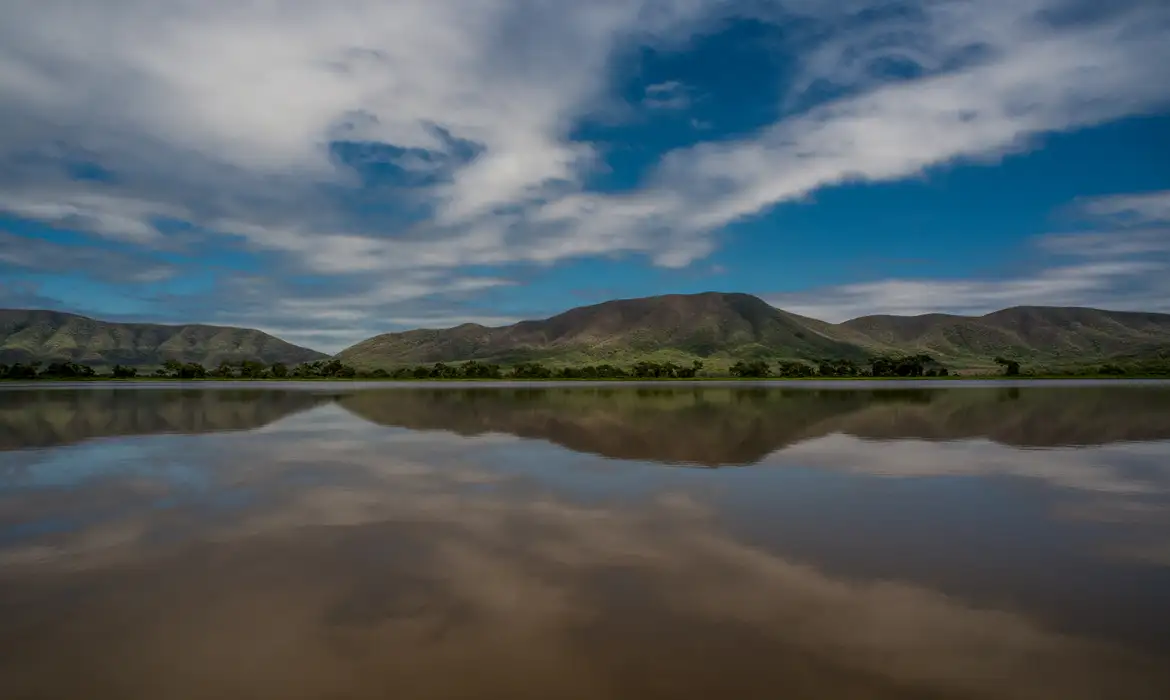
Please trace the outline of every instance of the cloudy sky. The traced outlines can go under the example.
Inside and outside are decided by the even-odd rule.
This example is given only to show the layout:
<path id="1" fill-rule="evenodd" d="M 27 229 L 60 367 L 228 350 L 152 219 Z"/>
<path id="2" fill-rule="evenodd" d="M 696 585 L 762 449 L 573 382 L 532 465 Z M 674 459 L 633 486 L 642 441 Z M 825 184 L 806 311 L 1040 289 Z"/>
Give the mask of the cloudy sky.
<path id="1" fill-rule="evenodd" d="M 1170 3 L 1159 0 L 590 0 L 0 0 L 0 306 L 58 308 L 111 319 L 246 324 L 322 350 L 338 349 L 371 334 L 409 327 L 508 323 L 610 298 L 715 290 L 753 292 L 784 308 L 834 321 L 868 313 L 983 312 L 1021 303 L 1170 311 Z"/>

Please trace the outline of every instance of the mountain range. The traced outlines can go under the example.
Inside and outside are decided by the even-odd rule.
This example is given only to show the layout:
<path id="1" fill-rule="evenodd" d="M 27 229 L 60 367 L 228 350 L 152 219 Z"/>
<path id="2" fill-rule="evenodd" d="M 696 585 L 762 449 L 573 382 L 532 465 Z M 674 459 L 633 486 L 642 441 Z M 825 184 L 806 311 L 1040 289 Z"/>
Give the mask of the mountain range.
<path id="1" fill-rule="evenodd" d="M 752 295 L 732 293 L 707 293 L 691 295 L 672 295 L 613 301 L 573 309 L 550 318 L 491 328 L 469 323 L 445 330 L 418 330 L 378 335 L 342 351 L 337 358 L 363 369 L 475 359 L 510 364 L 521 361 L 543 361 L 551 363 L 626 363 L 642 359 L 682 361 L 701 359 L 710 367 L 720 367 L 742 359 L 860 360 L 879 353 L 925 353 L 958 367 L 990 367 L 996 356 L 1055 366 L 1123 358 L 1140 359 L 1170 355 L 1170 314 L 1120 312 L 1081 308 L 1017 307 L 975 317 L 939 314 L 916 316 L 868 316 L 834 324 L 780 310 Z"/>
<path id="2" fill-rule="evenodd" d="M 291 344 L 258 330 L 204 325 L 169 325 L 107 322 L 69 313 L 40 310 L 0 310 L 0 363 L 11 364 L 18 362 L 72 362 L 99 367 L 121 364 L 131 366 L 157 366 L 168 360 L 194 362 L 213 367 L 224 361 L 256 360 L 269 364 L 281 362 L 291 365 L 326 358 L 326 354 Z"/>
<path id="3" fill-rule="evenodd" d="M 876 354 L 928 354 L 955 368 L 992 368 L 997 355 L 1046 368 L 1110 361 L 1170 360 L 1170 314 L 1110 311 L 1062 307 L 1015 307 L 979 316 L 932 314 L 917 316 L 873 315 L 834 324 L 784 311 L 748 294 L 711 292 L 617 300 L 575 308 L 549 318 L 493 328 L 471 323 L 440 330 L 415 330 L 377 335 L 341 351 L 334 357 L 361 370 L 472 360 L 508 365 L 535 360 L 554 365 L 608 363 L 622 365 L 642 360 L 688 362 L 698 359 L 714 370 L 740 360 L 863 360 Z M 246 359 L 290 365 L 327 358 L 327 354 L 290 344 L 258 330 L 201 325 L 111 323 L 55 311 L 0 310 L 0 363 L 70 361 L 102 367 L 116 364 L 156 366 L 169 359 L 210 365 Z"/>

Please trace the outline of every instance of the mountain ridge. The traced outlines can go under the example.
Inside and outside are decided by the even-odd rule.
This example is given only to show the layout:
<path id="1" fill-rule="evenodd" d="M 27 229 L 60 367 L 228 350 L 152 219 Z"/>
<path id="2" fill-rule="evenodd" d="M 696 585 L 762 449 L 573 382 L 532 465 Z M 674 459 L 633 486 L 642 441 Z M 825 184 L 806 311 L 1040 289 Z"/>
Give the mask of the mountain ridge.
<path id="1" fill-rule="evenodd" d="M 708 292 L 690 295 L 677 294 L 615 300 L 574 308 L 544 319 L 524 321 L 494 328 L 467 324 L 444 330 L 423 329 L 377 335 L 342 351 L 336 357 L 360 367 L 366 366 L 475 359 L 509 362 L 543 360 L 622 362 L 634 358 L 675 358 L 723 356 L 748 359 L 772 357 L 779 346 L 792 356 L 811 360 L 826 356 L 861 359 L 867 352 L 859 346 L 825 333 L 816 321 L 778 309 L 749 294 Z"/>
<path id="2" fill-rule="evenodd" d="M 1170 315 L 1151 312 L 1113 311 L 1084 307 L 1014 306 L 978 316 L 936 314 L 908 317 L 885 315 L 864 316 L 838 324 L 868 336 L 877 343 L 953 358 L 1008 356 L 1021 360 L 1064 362 L 1083 360 L 1105 360 L 1136 351 L 1147 354 L 1162 350 L 1170 354 Z"/>
<path id="3" fill-rule="evenodd" d="M 328 358 L 327 354 L 292 344 L 259 330 L 206 324 L 186 324 L 116 323 L 67 312 L 40 309 L 0 309 L 0 363 L 33 362 L 73 362 L 101 367 L 122 364 L 130 366 L 153 366 L 171 360 L 215 366 L 224 361 L 254 360 L 270 364 L 277 362 L 295 364 Z"/>
<path id="4" fill-rule="evenodd" d="M 418 329 L 375 335 L 339 352 L 334 357 L 361 370 L 476 360 L 509 365 L 533 360 L 551 364 L 628 364 L 642 360 L 688 362 L 699 359 L 716 371 L 740 360 L 813 362 L 840 359 L 861 361 L 878 354 L 928 354 L 956 369 L 994 367 L 994 357 L 1001 356 L 1049 368 L 1110 361 L 1170 360 L 1170 314 L 1075 307 L 1015 306 L 976 316 L 936 313 L 907 316 L 880 314 L 863 316 L 835 324 L 775 308 L 762 299 L 745 293 L 704 292 L 612 300 L 573 308 L 553 316 L 493 327 L 468 322 L 447 329 Z M 74 362 L 102 367 L 117 364 L 149 366 L 172 360 L 210 365 L 244 360 L 292 364 L 325 359 L 329 355 L 291 344 L 259 330 L 206 324 L 115 323 L 66 312 L 35 309 L 0 309 L 0 362 Z"/>
<path id="5" fill-rule="evenodd" d="M 467 323 L 447 329 L 421 329 L 380 334 L 343 350 L 335 356 L 362 369 L 472 360 L 509 364 L 521 361 L 622 363 L 637 359 L 701 360 L 718 365 L 741 359 L 792 360 L 859 359 L 881 353 L 928 354 L 961 366 L 990 367 L 997 356 L 1056 364 L 1105 360 L 1120 356 L 1170 355 L 1170 314 L 1112 311 L 1082 307 L 1015 306 L 978 316 L 934 313 L 914 316 L 868 315 L 835 324 L 781 310 L 750 294 L 706 292 L 613 300 L 571 309 L 550 317 L 493 327 Z"/>

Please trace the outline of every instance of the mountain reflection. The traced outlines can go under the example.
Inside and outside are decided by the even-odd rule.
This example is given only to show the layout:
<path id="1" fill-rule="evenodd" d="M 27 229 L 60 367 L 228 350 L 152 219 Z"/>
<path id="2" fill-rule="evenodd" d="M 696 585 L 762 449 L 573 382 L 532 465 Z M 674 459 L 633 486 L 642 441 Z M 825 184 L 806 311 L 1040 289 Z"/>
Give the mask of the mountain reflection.
<path id="1" fill-rule="evenodd" d="M 332 401 L 330 397 L 298 390 L 246 389 L 137 389 L 130 388 L 44 389 L 5 391 L 0 388 L 0 451 L 71 444 L 94 438 L 167 433 L 201 433 L 260 428 L 295 413 Z"/>
<path id="2" fill-rule="evenodd" d="M 362 418 L 379 424 L 419 430 L 442 430 L 464 435 L 496 433 L 546 440 L 572 450 L 613 458 L 717 466 L 752 464 L 783 447 L 837 433 L 868 439 L 952 440 L 982 438 L 1010 446 L 1043 447 L 1089 445 L 1170 439 L 1170 391 L 1142 388 L 1042 388 L 883 390 L 818 390 L 743 388 L 667 388 L 469 389 L 370 390 L 341 397 L 340 405 Z"/>
<path id="3" fill-rule="evenodd" d="M 896 439 L 938 440 L 983 439 L 1014 447 L 1076 446 L 1170 439 L 1170 391 L 1142 387 L 830 390 L 690 387 L 634 388 L 512 388 L 280 389 L 259 387 L 231 389 L 180 388 L 146 389 L 123 388 L 43 389 L 4 392 L 0 408 L 0 451 L 77 443 L 91 438 L 169 433 L 201 433 L 258 429 L 297 413 L 336 401 L 353 415 L 375 424 L 418 430 L 439 430 L 466 436 L 497 433 L 544 440 L 575 451 L 613 458 L 711 466 L 753 464 L 781 448 L 838 433 L 869 440 Z"/>

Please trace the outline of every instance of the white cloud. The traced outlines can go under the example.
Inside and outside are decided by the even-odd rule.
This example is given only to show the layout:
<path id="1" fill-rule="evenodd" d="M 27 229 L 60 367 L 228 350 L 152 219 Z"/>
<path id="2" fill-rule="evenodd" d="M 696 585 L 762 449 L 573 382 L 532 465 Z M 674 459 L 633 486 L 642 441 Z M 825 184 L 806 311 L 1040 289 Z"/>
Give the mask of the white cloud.
<path id="1" fill-rule="evenodd" d="M 1170 223 L 1170 190 L 1152 192 L 1136 193 L 1086 199 L 1081 204 L 1081 210 L 1091 216 L 1116 220 L 1128 223 L 1142 224 L 1157 223 Z"/>
<path id="2" fill-rule="evenodd" d="M 475 315 L 453 316 L 448 307 L 455 300 L 471 297 L 493 288 L 513 284 L 509 279 L 459 276 L 435 271 L 416 270 L 397 273 L 393 278 L 374 283 L 362 283 L 359 293 L 351 294 L 348 289 L 307 290 L 276 286 L 274 282 L 264 277 L 238 277 L 226 282 L 219 294 L 232 301 L 232 307 L 215 314 L 220 321 L 257 328 L 295 343 L 301 343 L 324 352 L 334 352 L 399 325 L 443 327 L 474 321 Z M 443 306 L 421 305 L 426 299 L 443 299 Z M 402 311 L 414 311 L 419 316 L 402 318 Z"/>
<path id="3" fill-rule="evenodd" d="M 703 145 L 669 154 L 658 174 L 659 188 L 686 195 L 676 201 L 685 205 L 679 221 L 694 229 L 714 228 L 759 211 L 777 202 L 797 199 L 827 185 L 856 180 L 887 180 L 917 175 L 926 168 L 962 158 L 993 157 L 1021 148 L 1032 135 L 1085 126 L 1166 104 L 1170 89 L 1158 86 L 1150 55 L 1170 58 L 1163 34 L 1121 38 L 1134 30 L 1133 19 L 1057 34 L 1026 27 L 1027 15 L 1002 9 L 1007 5 L 966 3 L 969 13 L 1007 14 L 1017 28 L 1007 38 L 1021 42 L 1002 46 L 1003 37 L 982 37 L 1000 50 L 998 56 L 967 70 L 879 87 L 858 96 L 826 104 L 802 115 L 783 120 L 755 137 L 738 142 Z M 956 3 L 942 3 L 953 11 Z"/>
<path id="4" fill-rule="evenodd" d="M 691 97 L 687 86 L 680 81 L 672 80 L 650 85 L 645 88 L 642 104 L 650 109 L 667 110 L 684 110 L 691 106 Z"/>
<path id="5" fill-rule="evenodd" d="M 161 281 L 172 277 L 176 271 L 175 266 L 121 250 L 66 245 L 42 239 L 32 239 L 0 231 L 0 267 L 6 265 L 38 272 L 48 271 L 77 273 L 107 282 L 124 283 L 148 283 Z"/>
<path id="6" fill-rule="evenodd" d="M 0 191 L 0 209 L 20 217 L 49 223 L 63 227 L 90 231 L 115 240 L 147 244 L 159 241 L 161 234 L 155 222 L 163 219 L 182 220 L 190 217 L 189 212 L 179 206 L 135 198 L 108 191 L 106 187 L 94 186 L 86 189 L 75 188 L 71 191 L 59 189 L 44 192 L 12 190 Z"/>
<path id="7" fill-rule="evenodd" d="M 1037 236 L 1032 242 L 1040 251 L 1060 260 L 1025 276 L 988 279 L 885 279 L 769 296 L 768 301 L 775 306 L 799 314 L 835 322 L 872 314 L 917 315 L 935 313 L 979 315 L 1011 306 L 1084 306 L 1121 310 L 1170 312 L 1170 228 L 1125 227 Z M 1080 208 L 1101 225 L 1117 224 L 1119 215 L 1137 223 L 1161 223 L 1159 206 L 1163 192 L 1092 199 L 1082 203 Z"/>
<path id="8" fill-rule="evenodd" d="M 891 279 L 816 289 L 795 293 L 772 295 L 767 300 L 773 305 L 791 312 L 832 322 L 838 322 L 870 314 L 916 315 L 940 312 L 970 315 L 979 315 L 1011 306 L 1075 306 L 1098 305 L 1119 310 L 1170 311 L 1170 296 L 1165 294 L 1165 279 L 1170 278 L 1170 265 L 1153 261 L 1117 261 L 1065 266 L 1043 270 L 1034 276 L 990 280 Z M 1137 290 L 1121 294 L 1117 290 L 1135 281 L 1142 284 Z"/>
<path id="9" fill-rule="evenodd" d="M 403 327 L 430 329 L 445 329 L 467 324 L 472 324 L 490 327 L 504 326 L 514 324 L 524 320 L 520 317 L 502 316 L 439 316 L 437 317 L 390 317 L 383 320 L 388 323 Z"/>
<path id="10" fill-rule="evenodd" d="M 1053 253 L 1064 255 L 1073 255 L 1100 259 L 1160 253 L 1170 253 L 1170 229 L 1162 228 L 1138 228 L 1093 233 L 1053 234 L 1042 236 L 1038 242 L 1040 247 Z"/>

